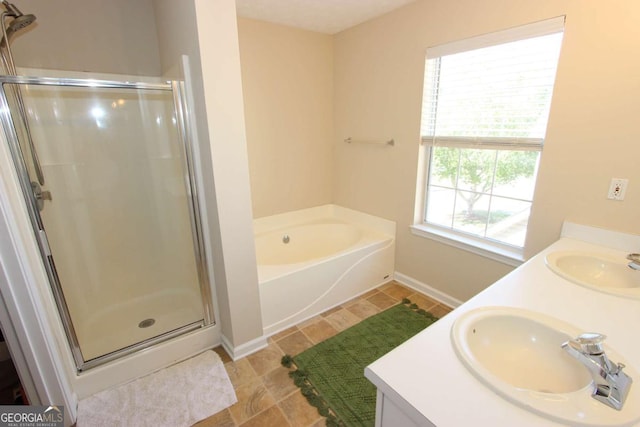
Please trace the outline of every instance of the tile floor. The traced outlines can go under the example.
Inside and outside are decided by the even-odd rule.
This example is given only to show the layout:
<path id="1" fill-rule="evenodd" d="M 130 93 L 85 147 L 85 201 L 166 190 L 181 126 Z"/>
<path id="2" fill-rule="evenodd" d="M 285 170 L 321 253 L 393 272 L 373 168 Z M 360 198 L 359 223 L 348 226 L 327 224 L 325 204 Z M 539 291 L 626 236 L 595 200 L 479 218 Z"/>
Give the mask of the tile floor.
<path id="1" fill-rule="evenodd" d="M 310 406 L 288 376 L 289 369 L 280 366 L 281 357 L 285 354 L 295 355 L 370 316 L 389 308 L 406 297 L 424 309 L 439 317 L 446 315 L 452 309 L 408 288 L 392 281 L 354 299 L 268 338 L 269 344 L 267 348 L 234 362 L 230 358 L 221 347 L 215 349 L 221 357 L 237 394 L 238 402 L 229 408 L 196 424 L 194 427 L 288 427 L 317 427 L 325 425 L 325 419 L 317 413 L 316 408 Z"/>

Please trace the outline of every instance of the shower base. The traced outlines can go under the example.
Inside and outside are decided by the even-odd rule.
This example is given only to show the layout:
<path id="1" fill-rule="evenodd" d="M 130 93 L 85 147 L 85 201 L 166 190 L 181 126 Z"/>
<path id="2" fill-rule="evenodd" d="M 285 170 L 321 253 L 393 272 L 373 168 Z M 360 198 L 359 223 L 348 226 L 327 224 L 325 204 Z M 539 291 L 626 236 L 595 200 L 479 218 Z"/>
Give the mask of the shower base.
<path id="1" fill-rule="evenodd" d="M 133 299 L 121 304 L 99 311 L 78 324 L 84 325 L 77 332 L 81 352 L 85 362 L 142 342 L 155 337 L 203 320 L 201 297 L 196 293 L 178 289 L 161 292 L 151 295 Z"/>

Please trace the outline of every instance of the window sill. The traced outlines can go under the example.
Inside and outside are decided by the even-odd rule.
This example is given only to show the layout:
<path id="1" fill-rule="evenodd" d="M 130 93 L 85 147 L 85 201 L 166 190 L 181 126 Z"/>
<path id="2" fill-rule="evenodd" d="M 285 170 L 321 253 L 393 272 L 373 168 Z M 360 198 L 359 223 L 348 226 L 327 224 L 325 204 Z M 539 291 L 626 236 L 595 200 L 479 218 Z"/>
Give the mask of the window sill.
<path id="1" fill-rule="evenodd" d="M 502 263 L 508 265 L 516 267 L 520 266 L 524 261 L 522 250 L 514 248 L 506 248 L 500 245 L 495 245 L 486 240 L 460 234 L 422 224 L 416 224 L 409 226 L 412 234 L 437 241 Z"/>

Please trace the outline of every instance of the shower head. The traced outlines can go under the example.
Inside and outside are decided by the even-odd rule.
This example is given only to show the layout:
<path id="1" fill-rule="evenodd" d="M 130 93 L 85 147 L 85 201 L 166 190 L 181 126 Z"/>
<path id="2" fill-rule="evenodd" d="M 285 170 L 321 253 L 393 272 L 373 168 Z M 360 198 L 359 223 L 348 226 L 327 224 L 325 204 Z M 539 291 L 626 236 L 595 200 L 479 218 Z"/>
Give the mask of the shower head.
<path id="1" fill-rule="evenodd" d="M 14 19 L 9 25 L 8 30 L 16 31 L 25 27 L 33 23 L 36 19 L 35 15 L 31 14 L 25 15 L 24 14 L 19 16 L 14 18 Z"/>
<path id="2" fill-rule="evenodd" d="M 36 19 L 35 15 L 31 14 L 26 15 L 21 15 L 13 19 L 9 24 L 6 30 L 7 32 L 7 37 L 10 37 L 14 33 L 19 30 L 33 23 Z"/>
<path id="3" fill-rule="evenodd" d="M 6 17 L 12 17 L 13 19 L 6 28 L 6 41 L 4 36 L 0 41 L 0 45 L 9 41 L 7 40 L 17 31 L 31 24 L 36 20 L 36 16 L 32 14 L 24 14 L 14 5 L 6 0 L 2 0 L 2 4 L 6 11 L 2 13 L 2 20 Z M 4 25 L 4 21 L 2 24 Z"/>

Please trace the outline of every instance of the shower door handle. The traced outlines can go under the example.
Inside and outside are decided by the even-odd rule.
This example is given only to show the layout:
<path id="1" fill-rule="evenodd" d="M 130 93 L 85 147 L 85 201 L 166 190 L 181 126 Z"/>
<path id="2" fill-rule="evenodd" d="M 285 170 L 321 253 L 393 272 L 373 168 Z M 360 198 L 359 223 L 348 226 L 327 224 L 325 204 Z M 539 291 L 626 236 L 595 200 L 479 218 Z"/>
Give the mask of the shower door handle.
<path id="1" fill-rule="evenodd" d="M 36 204 L 39 211 L 42 211 L 44 208 L 44 201 L 47 200 L 52 201 L 52 196 L 50 191 L 43 191 L 39 183 L 35 181 L 31 181 L 31 185 L 34 196 L 36 200 Z"/>

